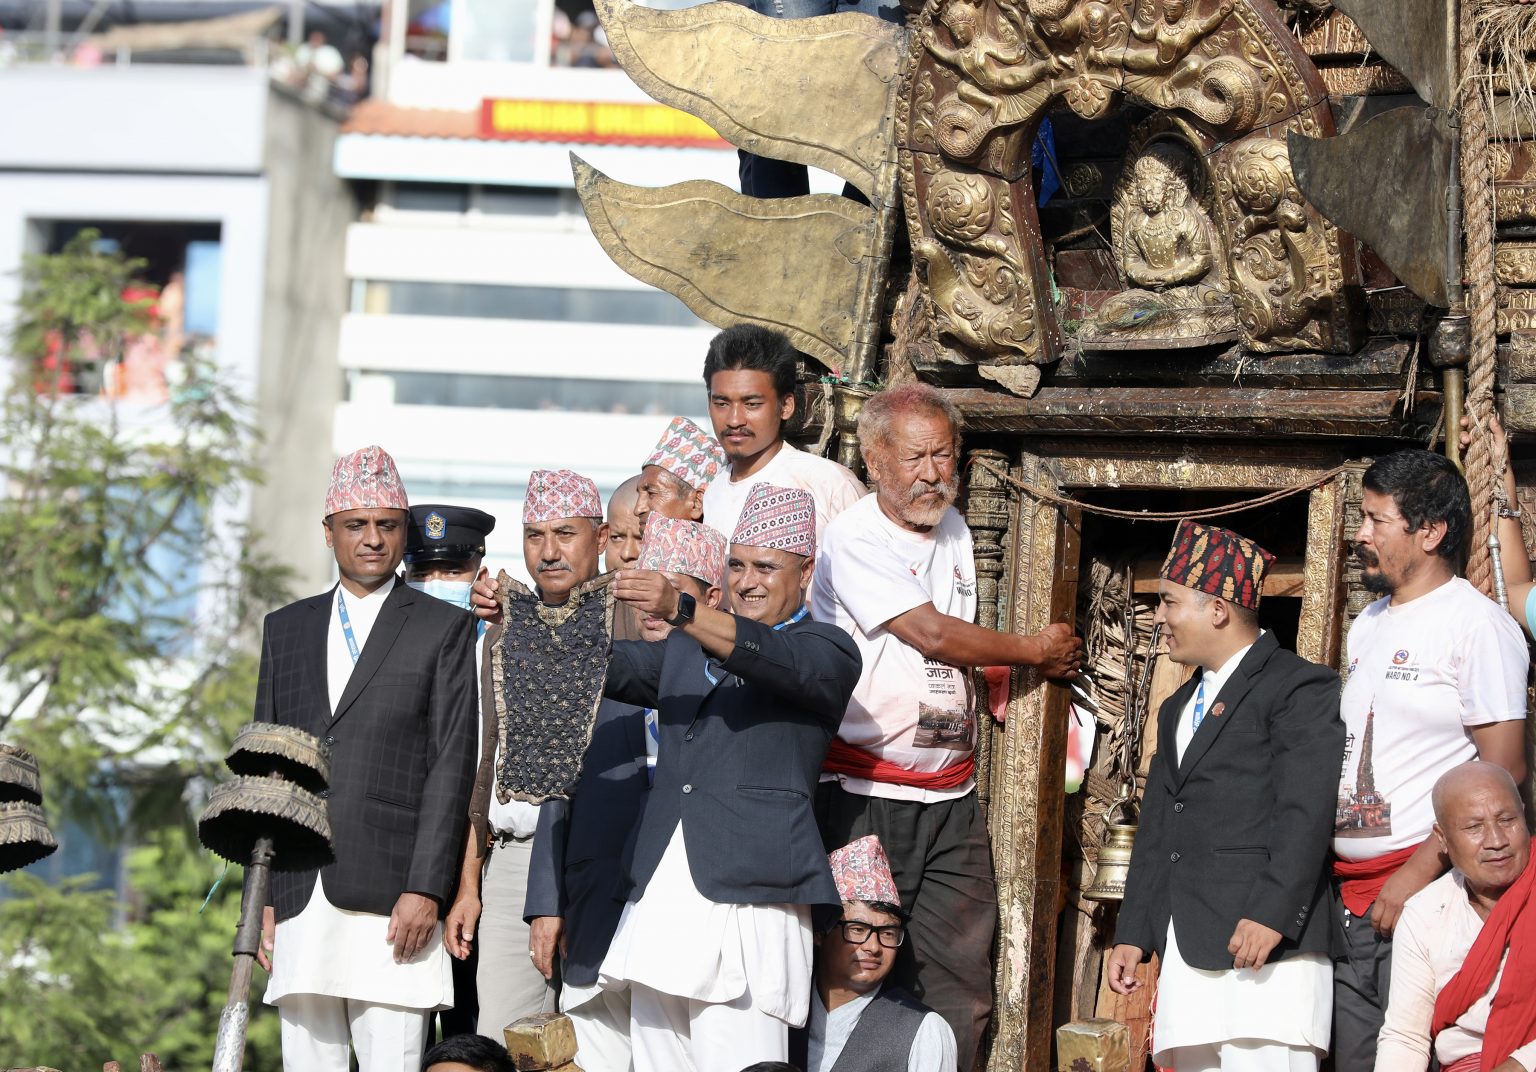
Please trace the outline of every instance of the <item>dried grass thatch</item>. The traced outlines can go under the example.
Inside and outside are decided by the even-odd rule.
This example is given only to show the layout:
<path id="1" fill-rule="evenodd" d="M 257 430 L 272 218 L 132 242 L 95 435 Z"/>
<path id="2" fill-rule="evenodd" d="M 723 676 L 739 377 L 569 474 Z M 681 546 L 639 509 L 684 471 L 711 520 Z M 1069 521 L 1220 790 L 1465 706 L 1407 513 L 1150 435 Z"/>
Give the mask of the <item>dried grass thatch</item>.
<path id="1" fill-rule="evenodd" d="M 218 786 L 198 822 L 198 834 L 203 845 L 220 857 L 240 865 L 248 864 L 258 838 L 271 838 L 274 854 L 270 867 L 276 871 L 299 871 L 324 866 L 334 860 L 328 815 L 322 798 L 279 777 L 241 776 Z"/>

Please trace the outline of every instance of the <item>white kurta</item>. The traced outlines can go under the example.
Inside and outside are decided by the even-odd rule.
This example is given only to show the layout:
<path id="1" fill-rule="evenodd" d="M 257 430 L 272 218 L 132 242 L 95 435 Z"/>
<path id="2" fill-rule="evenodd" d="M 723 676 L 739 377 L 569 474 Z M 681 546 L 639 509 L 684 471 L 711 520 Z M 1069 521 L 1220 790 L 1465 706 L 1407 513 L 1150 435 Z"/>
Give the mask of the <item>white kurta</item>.
<path id="1" fill-rule="evenodd" d="M 299 915 L 277 924 L 273 956 L 273 971 L 263 1000 L 278 1005 L 289 994 L 314 994 L 426 1010 L 452 1007 L 453 1001 L 451 969 L 440 923 L 422 951 L 411 962 L 396 964 L 392 944 L 387 939 L 389 916 L 341 910 L 328 901 L 318 876 L 310 901 Z M 334 599 L 327 643 L 328 692 L 332 711 L 336 709 L 352 673 L 353 665 Z M 346 607 L 360 653 L 366 647 L 367 639 L 393 586 L 387 583 L 366 597 L 346 596 Z"/>
<path id="2" fill-rule="evenodd" d="M 1253 1040 L 1326 1052 L 1330 1039 L 1332 1016 L 1332 964 L 1323 954 L 1301 954 L 1254 969 L 1203 970 L 1191 966 L 1182 959 L 1170 919 L 1166 948 L 1161 964 L 1153 1036 L 1157 1063 L 1171 1063 L 1173 1049 L 1219 1044 L 1239 1040 Z M 1209 713 L 1222 688 L 1249 650 L 1245 646 L 1217 671 L 1203 670 L 1205 711 Z M 1181 712 L 1175 735 L 1176 750 L 1180 762 L 1193 736 L 1194 695 Z"/>
<path id="3" fill-rule="evenodd" d="M 637 984 L 667 995 L 720 1005 L 750 993 L 752 1008 L 794 1027 L 805 1023 L 811 987 L 812 941 L 809 906 L 785 904 L 721 904 L 708 900 L 696 888 L 690 872 L 680 823 L 640 900 L 625 905 L 616 934 L 600 969 L 600 984 L 607 990 Z"/>
<path id="4" fill-rule="evenodd" d="M 808 1023 L 807 1072 L 830 1072 L 842 1053 L 865 1010 L 874 999 L 878 991 L 872 991 L 846 1003 L 830 1013 L 826 1011 L 818 992 L 813 988 Z M 953 1031 L 938 1013 L 929 1012 L 921 1022 L 911 1047 L 906 1072 L 955 1072 L 957 1065 L 957 1047 Z"/>

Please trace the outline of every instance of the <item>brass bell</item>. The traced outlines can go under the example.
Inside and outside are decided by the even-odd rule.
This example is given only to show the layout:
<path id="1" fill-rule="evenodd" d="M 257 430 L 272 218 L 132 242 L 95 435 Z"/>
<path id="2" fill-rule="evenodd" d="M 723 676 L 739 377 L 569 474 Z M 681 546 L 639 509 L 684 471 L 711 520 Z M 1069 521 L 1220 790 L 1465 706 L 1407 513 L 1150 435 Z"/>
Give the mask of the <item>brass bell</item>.
<path id="1" fill-rule="evenodd" d="M 1117 823 L 1109 821 L 1120 807 L 1119 801 L 1106 814 L 1106 838 L 1100 849 L 1093 881 L 1083 893 L 1085 899 L 1096 901 L 1123 901 L 1131 861 L 1133 844 L 1137 828 L 1135 823 Z"/>

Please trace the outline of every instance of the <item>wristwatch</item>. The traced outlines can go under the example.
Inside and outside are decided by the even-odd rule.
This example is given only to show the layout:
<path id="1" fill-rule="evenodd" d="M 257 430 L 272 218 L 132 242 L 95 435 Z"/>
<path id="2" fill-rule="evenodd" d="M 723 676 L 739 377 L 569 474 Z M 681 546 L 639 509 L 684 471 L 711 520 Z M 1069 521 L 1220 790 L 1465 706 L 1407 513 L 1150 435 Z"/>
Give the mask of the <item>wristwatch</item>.
<path id="1" fill-rule="evenodd" d="M 671 618 L 667 620 L 669 625 L 676 627 L 683 626 L 694 620 L 696 608 L 696 601 L 694 596 L 686 593 L 680 593 L 678 599 L 678 606 L 676 614 Z"/>

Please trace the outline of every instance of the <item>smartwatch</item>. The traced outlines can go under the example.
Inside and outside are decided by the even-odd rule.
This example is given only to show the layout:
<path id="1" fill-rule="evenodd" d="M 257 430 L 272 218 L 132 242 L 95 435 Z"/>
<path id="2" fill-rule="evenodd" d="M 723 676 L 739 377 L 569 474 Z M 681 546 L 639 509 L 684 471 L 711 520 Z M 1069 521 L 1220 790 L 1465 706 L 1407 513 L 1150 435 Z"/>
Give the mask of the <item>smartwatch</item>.
<path id="1" fill-rule="evenodd" d="M 678 607 L 675 616 L 667 620 L 669 625 L 676 627 L 684 626 L 695 618 L 696 602 L 695 597 L 687 593 L 680 593 L 678 599 Z"/>

